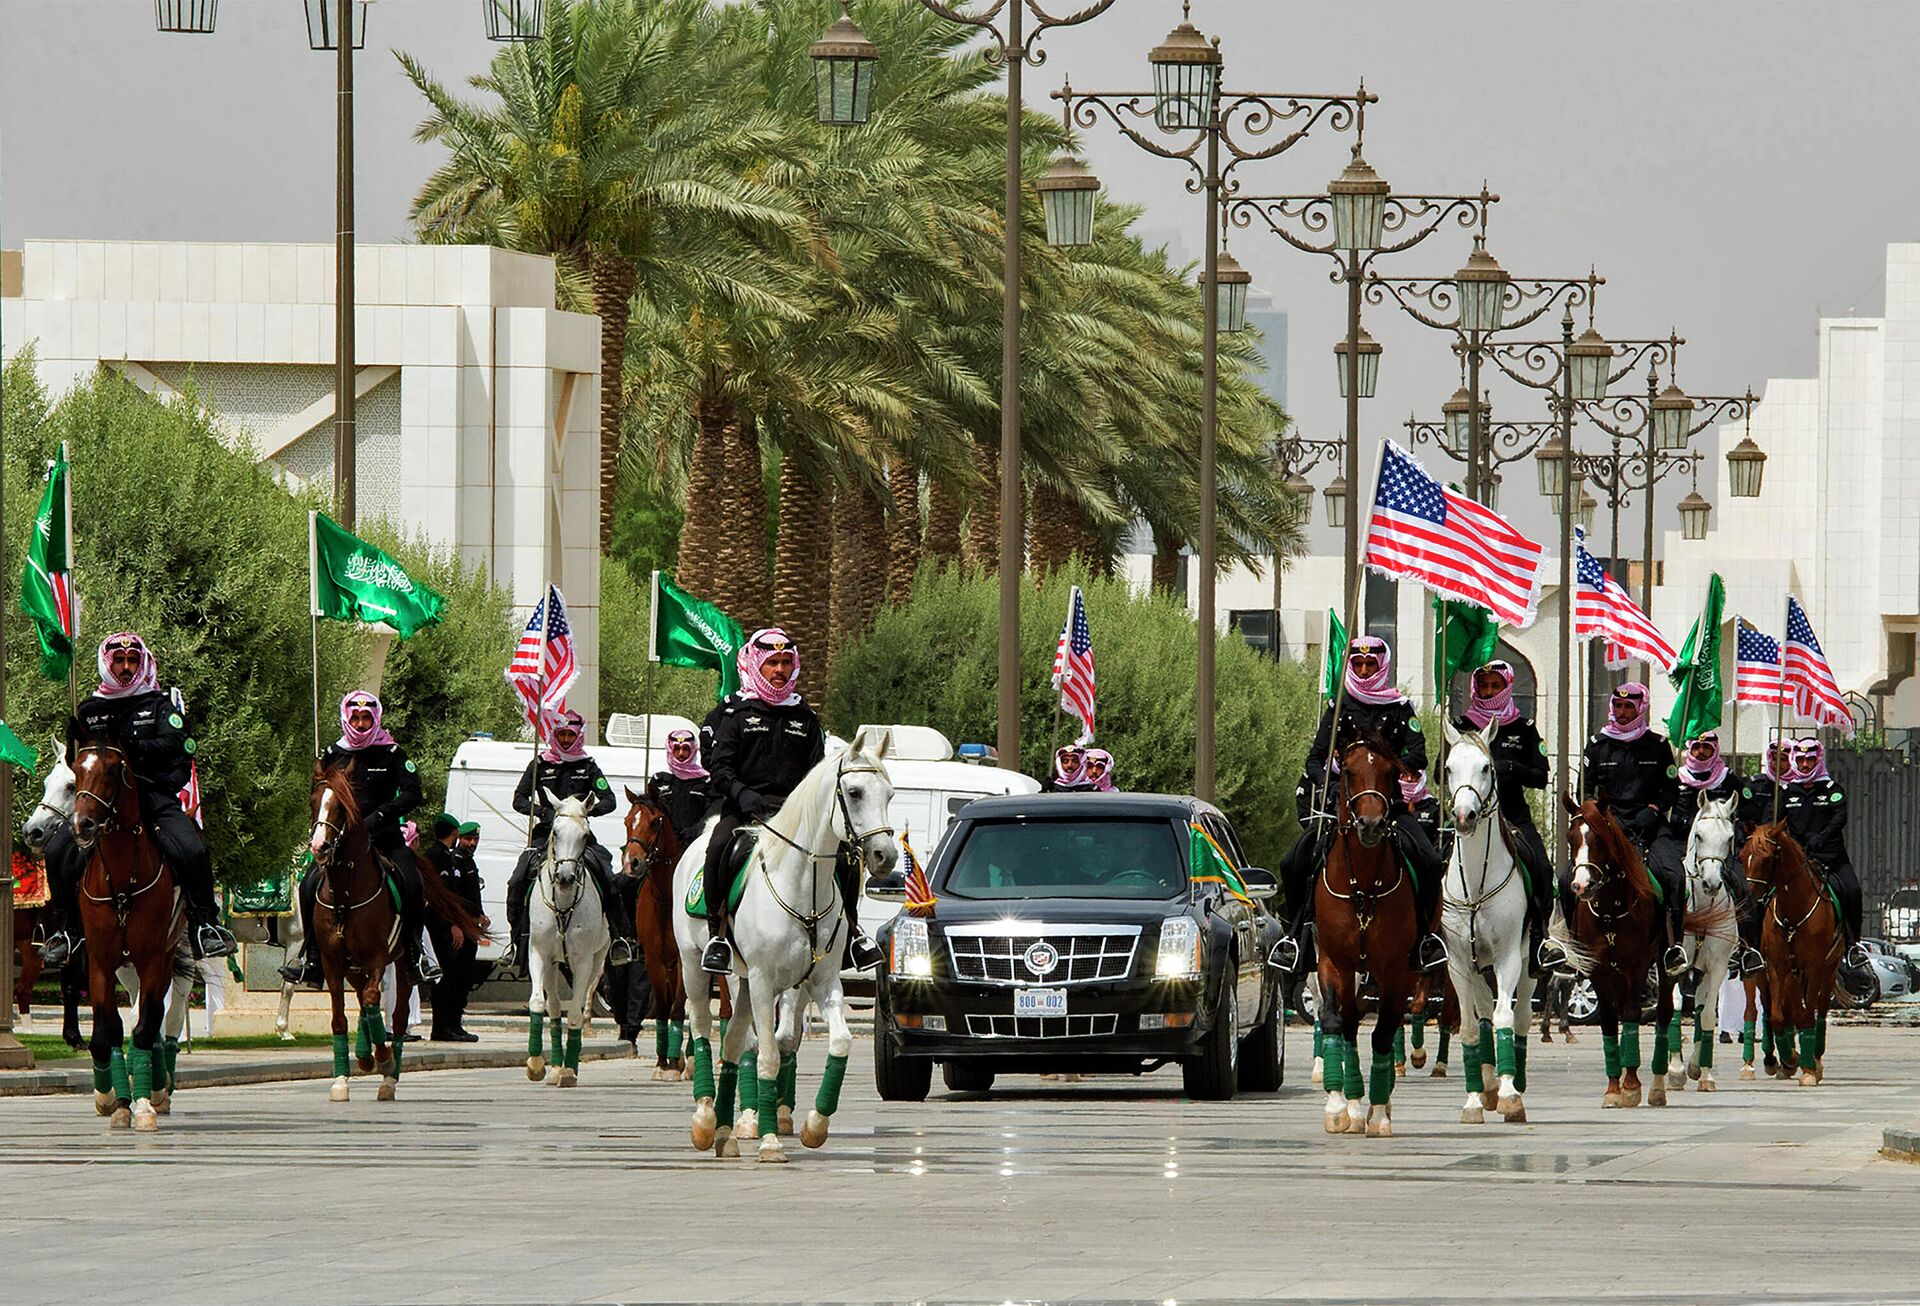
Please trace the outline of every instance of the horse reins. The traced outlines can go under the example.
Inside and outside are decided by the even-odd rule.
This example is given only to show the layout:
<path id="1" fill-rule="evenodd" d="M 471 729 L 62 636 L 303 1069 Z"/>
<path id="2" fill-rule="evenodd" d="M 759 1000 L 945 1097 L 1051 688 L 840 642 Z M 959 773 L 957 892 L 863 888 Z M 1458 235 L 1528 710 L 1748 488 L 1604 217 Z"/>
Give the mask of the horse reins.
<path id="1" fill-rule="evenodd" d="M 1395 880 L 1384 891 L 1362 889 L 1352 866 L 1348 865 L 1349 890 L 1344 894 L 1335 889 L 1330 878 L 1330 860 L 1322 865 L 1319 878 L 1329 894 L 1338 901 L 1352 902 L 1359 935 L 1359 960 L 1364 964 L 1368 959 L 1367 932 L 1379 909 L 1380 903 L 1397 892 L 1406 881 L 1406 869 L 1396 854 L 1393 858 L 1396 873 Z M 1365 789 L 1349 795 L 1342 785 L 1339 802 L 1347 814 L 1343 819 L 1336 811 L 1335 840 L 1354 834 L 1364 848 L 1371 850 L 1392 837 L 1389 829 L 1380 842 L 1369 844 L 1353 812 L 1356 800 L 1370 795 L 1380 799 L 1387 813 L 1386 824 L 1392 821 L 1392 804 L 1386 794 L 1376 789 Z M 1360 743 L 1369 756 L 1373 757 L 1373 750 Z"/>
<path id="2" fill-rule="evenodd" d="M 75 844 L 88 856 L 88 867 L 94 864 L 92 854 L 101 834 L 116 833 L 143 834 L 145 829 L 143 822 L 129 828 L 119 825 L 119 808 L 126 792 L 127 762 L 124 751 L 115 745 L 90 745 L 82 751 L 93 755 L 112 754 L 114 759 L 115 785 L 111 801 L 76 786 L 75 797 L 76 814 L 79 799 L 84 796 L 106 808 L 110 818 L 98 826 L 95 838 L 83 844 L 78 838 L 77 823 L 72 815 L 68 819 L 75 832 Z M 102 874 L 111 893 L 107 896 L 96 895 L 88 888 L 84 871 L 79 880 L 79 891 L 91 902 L 112 906 L 121 937 L 121 955 L 124 960 L 130 956 L 126 936 L 126 929 L 134 901 L 158 885 L 166 866 L 163 858 L 156 858 L 153 877 L 144 884 L 130 889 L 116 889 L 111 872 L 102 866 Z M 43 800 L 38 806 L 49 807 Z"/>
<path id="3" fill-rule="evenodd" d="M 1477 944 L 1477 917 L 1479 910 L 1499 894 L 1519 871 L 1518 853 L 1509 843 L 1510 861 L 1506 875 L 1491 889 L 1485 888 L 1493 841 L 1490 832 L 1479 878 L 1480 892 L 1472 898 L 1454 899 L 1446 895 L 1444 877 L 1442 883 L 1442 907 L 1465 911 L 1468 915 L 1468 945 L 1470 958 Z M 1463 792 L 1470 793 L 1480 802 L 1483 820 L 1491 810 L 1498 827 L 1496 831 L 1505 841 L 1507 828 L 1504 816 L 1497 808 L 1497 792 L 1484 794 L 1474 785 L 1463 785 L 1456 787 L 1448 797 L 1451 803 Z M 1460 876 L 1463 894 L 1466 890 L 1466 867 L 1464 855 L 1460 862 Z M 1454 846 L 1459 849 L 1459 838 L 1456 834 Z M 1493 761 L 1489 752 L 1489 765 Z"/>
<path id="4" fill-rule="evenodd" d="M 769 892 L 779 907 L 806 930 L 812 961 L 817 964 L 825 955 L 818 943 L 818 926 L 841 905 L 837 877 L 830 882 L 828 903 L 818 911 L 801 912 L 779 895 L 765 856 L 760 858 L 760 870 Z M 836 772 L 835 799 L 845 830 L 839 846 L 850 843 L 861 844 L 878 834 L 893 835 L 893 827 L 882 825 L 863 832 L 857 832 L 845 790 L 845 777 L 850 774 L 867 773 L 886 775 L 884 767 L 874 765 L 848 766 L 843 759 Z M 768 823 L 762 822 L 759 827 L 808 859 L 810 864 L 809 907 L 817 898 L 819 864 L 823 861 L 838 861 L 839 847 L 831 854 L 816 853 L 801 846 Z"/>

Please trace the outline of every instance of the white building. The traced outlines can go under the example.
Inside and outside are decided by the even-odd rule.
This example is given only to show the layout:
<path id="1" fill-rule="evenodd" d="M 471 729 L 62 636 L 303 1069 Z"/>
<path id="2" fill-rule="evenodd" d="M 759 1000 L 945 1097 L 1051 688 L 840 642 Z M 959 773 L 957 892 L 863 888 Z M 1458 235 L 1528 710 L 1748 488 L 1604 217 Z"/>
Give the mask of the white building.
<path id="1" fill-rule="evenodd" d="M 356 251 L 357 507 L 360 521 L 385 518 L 406 532 L 452 548 L 466 565 L 484 569 L 511 593 L 523 621 L 549 577 L 565 592 L 582 674 L 570 702 L 597 728 L 599 550 L 598 320 L 556 310 L 552 259 L 484 247 L 368 245 Z M 97 241 L 30 241 L 5 257 L 0 353 L 9 358 L 31 343 L 42 379 L 55 396 L 105 366 L 157 396 L 176 395 L 190 380 L 233 440 L 295 485 L 333 483 L 335 253 L 330 245 L 204 244 Z"/>

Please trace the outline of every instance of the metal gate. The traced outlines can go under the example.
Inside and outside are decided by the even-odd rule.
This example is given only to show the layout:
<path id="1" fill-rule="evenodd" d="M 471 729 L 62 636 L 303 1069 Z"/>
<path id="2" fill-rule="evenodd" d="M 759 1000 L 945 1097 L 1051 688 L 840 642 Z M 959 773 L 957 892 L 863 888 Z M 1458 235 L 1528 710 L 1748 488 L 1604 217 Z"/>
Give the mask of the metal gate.
<path id="1" fill-rule="evenodd" d="M 1888 898 L 1897 887 L 1920 881 L 1920 769 L 1907 750 L 1875 750 L 1858 752 L 1839 747 L 1828 752 L 1829 771 L 1848 797 L 1847 849 L 1863 888 L 1865 930 L 1870 935 L 1884 935 L 1883 912 Z"/>

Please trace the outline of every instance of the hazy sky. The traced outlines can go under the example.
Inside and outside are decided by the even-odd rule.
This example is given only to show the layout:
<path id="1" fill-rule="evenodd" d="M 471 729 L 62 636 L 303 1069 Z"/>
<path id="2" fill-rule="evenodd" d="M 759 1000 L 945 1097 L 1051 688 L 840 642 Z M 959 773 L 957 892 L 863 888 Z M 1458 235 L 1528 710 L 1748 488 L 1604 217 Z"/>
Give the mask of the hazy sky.
<path id="1" fill-rule="evenodd" d="M 1812 374 L 1815 314 L 1880 311 L 1885 243 L 1920 237 L 1920 170 L 1910 165 L 1914 125 L 1920 122 L 1920 4 L 1887 0 L 1196 0 L 1193 21 L 1222 40 L 1229 88 L 1324 93 L 1349 91 L 1362 76 L 1382 100 L 1368 115 L 1368 160 L 1403 193 L 1474 191 L 1484 177 L 1500 195 L 1488 247 L 1516 276 L 1603 273 L 1599 329 L 1618 338 L 1679 331 L 1689 339 L 1679 380 L 1693 392 L 1733 392 L 1771 376 Z M 151 0 L 0 0 L 0 237 L 9 247 L 31 237 L 326 241 L 333 233 L 333 64 L 308 50 L 297 0 L 226 0 L 211 38 L 156 34 Z M 410 138 L 423 107 L 388 51 L 407 49 L 447 81 L 460 81 L 491 57 L 478 0 L 383 0 L 374 5 L 358 86 L 359 232 L 370 241 L 404 237 L 406 201 L 435 158 Z M 1232 248 L 1290 317 L 1289 401 L 1304 432 L 1332 435 L 1342 420 L 1329 347 L 1341 333 L 1345 299 L 1320 260 L 1245 231 Z M 1146 52 L 1179 17 L 1176 0 L 1124 0 L 1088 26 L 1050 33 L 1046 66 L 1028 72 L 1029 101 L 1043 108 L 1064 75 L 1085 89 L 1145 88 Z M 1362 410 L 1369 434 L 1395 432 L 1413 407 L 1430 417 L 1458 381 L 1443 338 L 1385 306 L 1369 309 L 1369 328 L 1385 347 L 1380 396 Z M 1116 196 L 1148 205 L 1147 226 L 1180 230 L 1187 251 L 1201 249 L 1201 201 L 1182 190 L 1180 169 L 1096 129 L 1085 155 Z M 1346 138 L 1326 134 L 1244 174 L 1249 190 L 1318 191 L 1346 162 Z M 1387 275 L 1445 275 L 1469 249 L 1465 235 L 1443 231 L 1417 250 L 1377 265 Z M 1496 415 L 1543 417 L 1534 395 L 1495 386 Z M 1538 511 L 1529 466 L 1508 472 L 1508 502 Z"/>

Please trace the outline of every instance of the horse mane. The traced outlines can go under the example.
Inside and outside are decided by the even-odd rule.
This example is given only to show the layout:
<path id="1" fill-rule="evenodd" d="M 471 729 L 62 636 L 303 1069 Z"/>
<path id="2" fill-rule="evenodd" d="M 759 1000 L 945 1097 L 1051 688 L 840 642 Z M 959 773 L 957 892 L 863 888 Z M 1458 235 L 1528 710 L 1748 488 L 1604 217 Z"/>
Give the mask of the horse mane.
<path id="1" fill-rule="evenodd" d="M 1807 859 L 1804 849 L 1790 831 L 1785 819 L 1756 826 L 1747 836 L 1741 851 L 1743 866 L 1750 869 L 1760 864 L 1780 859 L 1789 870 L 1806 867 Z M 1773 884 L 1779 888 L 1777 878 Z"/>
<path id="2" fill-rule="evenodd" d="M 341 805 L 348 825 L 357 826 L 361 824 L 362 815 L 357 798 L 350 783 L 347 769 L 344 765 L 329 766 L 322 760 L 316 759 L 313 769 L 313 786 L 316 791 L 322 788 L 328 790 Z M 317 791 L 314 796 L 317 810 Z"/>
<path id="3" fill-rule="evenodd" d="M 1589 799 L 1582 805 L 1581 816 L 1591 836 L 1598 845 L 1605 863 L 1620 870 L 1634 889 L 1636 896 L 1653 896 L 1654 888 L 1643 859 L 1608 806 L 1595 799 Z"/>

